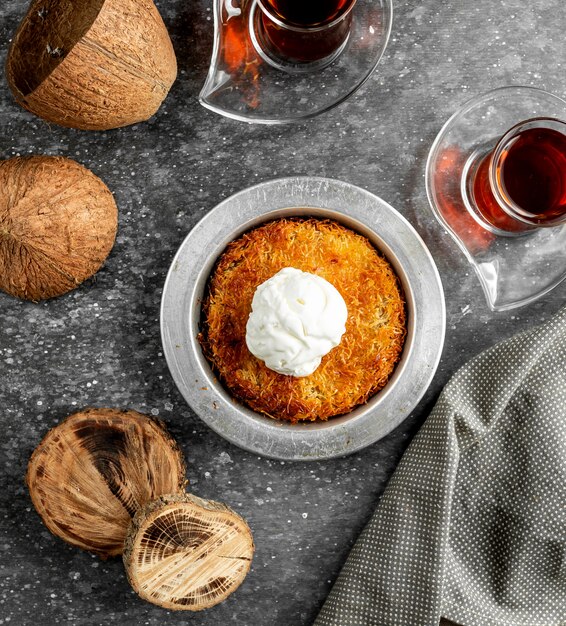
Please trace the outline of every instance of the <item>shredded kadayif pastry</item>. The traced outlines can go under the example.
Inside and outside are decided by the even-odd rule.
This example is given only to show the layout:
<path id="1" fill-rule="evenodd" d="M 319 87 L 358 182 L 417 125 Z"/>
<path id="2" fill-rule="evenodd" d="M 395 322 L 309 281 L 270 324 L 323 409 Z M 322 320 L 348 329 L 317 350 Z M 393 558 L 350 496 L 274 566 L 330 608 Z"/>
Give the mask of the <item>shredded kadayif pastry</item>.
<path id="1" fill-rule="evenodd" d="M 211 276 L 203 306 L 202 331 L 199 337 L 204 352 L 221 380 L 233 396 L 255 410 L 275 418 L 294 422 L 306 420 L 322 420 L 351 411 L 355 407 L 365 402 L 385 386 L 400 358 L 406 334 L 406 310 L 400 283 L 389 262 L 362 236 L 334 221 L 310 218 L 272 221 L 246 233 L 230 244 L 220 258 Z M 339 345 L 322 358 L 321 364 L 312 375 L 300 378 L 278 374 L 250 353 L 246 345 L 246 326 L 256 288 L 284 267 L 292 267 L 321 276 L 335 286 L 345 300 L 348 311 L 346 330 Z"/>

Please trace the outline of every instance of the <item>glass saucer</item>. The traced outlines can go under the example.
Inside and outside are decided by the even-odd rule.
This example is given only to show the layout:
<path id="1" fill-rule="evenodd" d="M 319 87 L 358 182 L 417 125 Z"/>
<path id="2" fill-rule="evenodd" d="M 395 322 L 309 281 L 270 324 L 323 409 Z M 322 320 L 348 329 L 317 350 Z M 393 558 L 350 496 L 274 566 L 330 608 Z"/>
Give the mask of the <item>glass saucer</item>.
<path id="1" fill-rule="evenodd" d="M 469 205 L 465 188 L 466 173 L 479 158 L 493 149 L 499 139 L 515 124 L 531 118 L 548 117 L 566 120 L 566 102 L 558 97 L 534 87 L 513 86 L 496 89 L 467 102 L 448 120 L 433 143 L 426 165 L 426 185 L 428 198 L 434 214 L 455 240 L 476 272 L 485 293 L 488 305 L 494 311 L 506 310 L 525 305 L 543 296 L 566 278 L 566 225 L 549 228 L 540 228 L 518 236 L 515 232 L 509 236 L 498 229 L 488 227 Z"/>
<path id="2" fill-rule="evenodd" d="M 351 31 L 343 50 L 331 64 L 326 67 L 308 72 L 287 71 L 272 66 L 254 47 L 254 15 L 257 5 L 256 0 L 214 0 L 214 15 L 215 31 L 213 52 L 208 76 L 199 96 L 200 103 L 207 108 L 227 117 L 243 121 L 268 124 L 279 124 L 302 120 L 315 116 L 336 106 L 353 94 L 372 74 L 383 54 L 390 35 L 392 20 L 392 0 L 357 0 L 353 10 Z"/>

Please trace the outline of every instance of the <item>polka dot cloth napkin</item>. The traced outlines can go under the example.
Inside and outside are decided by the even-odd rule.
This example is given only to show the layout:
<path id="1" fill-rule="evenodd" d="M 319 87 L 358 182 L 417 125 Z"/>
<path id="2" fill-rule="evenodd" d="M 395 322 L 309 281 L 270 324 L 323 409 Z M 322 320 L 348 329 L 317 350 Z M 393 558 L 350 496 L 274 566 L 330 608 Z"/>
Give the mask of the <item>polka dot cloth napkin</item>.
<path id="1" fill-rule="evenodd" d="M 457 372 L 442 393 L 431 415 L 410 445 L 383 496 L 374 515 L 356 543 L 315 624 L 321 626 L 438 626 L 441 616 L 464 626 L 566 626 L 566 308 L 544 325 L 517 336 L 482 353 Z"/>

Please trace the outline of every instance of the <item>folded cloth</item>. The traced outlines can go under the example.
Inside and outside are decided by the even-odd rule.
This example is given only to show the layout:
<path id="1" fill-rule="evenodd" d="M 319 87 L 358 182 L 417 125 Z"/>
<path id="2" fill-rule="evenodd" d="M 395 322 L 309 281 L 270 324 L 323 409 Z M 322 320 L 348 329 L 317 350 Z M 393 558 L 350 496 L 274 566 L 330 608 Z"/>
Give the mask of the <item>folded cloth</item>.
<path id="1" fill-rule="evenodd" d="M 405 453 L 384 494 L 375 513 L 355 545 L 314 625 L 321 626 L 438 626 L 441 616 L 464 626 L 566 626 L 566 307 L 544 325 L 505 341 L 474 358 L 454 375 L 441 395 L 433 411 Z"/>

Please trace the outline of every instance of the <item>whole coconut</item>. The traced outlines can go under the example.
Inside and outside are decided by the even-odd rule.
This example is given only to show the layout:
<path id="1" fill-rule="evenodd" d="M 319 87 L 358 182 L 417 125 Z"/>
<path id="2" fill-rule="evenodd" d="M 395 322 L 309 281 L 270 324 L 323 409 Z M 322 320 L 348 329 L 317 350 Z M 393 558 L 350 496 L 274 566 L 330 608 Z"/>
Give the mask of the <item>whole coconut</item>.
<path id="1" fill-rule="evenodd" d="M 18 103 L 26 109 L 48 121 L 72 128 L 102 130 L 124 126 L 148 119 L 158 110 L 176 77 L 176 59 L 167 30 L 152 0 L 34 0 L 15 35 L 7 57 L 6 70 L 8 83 Z"/>
<path id="2" fill-rule="evenodd" d="M 111 192 L 101 180 L 86 168 L 64 157 L 32 156 L 0 161 L 0 288 L 13 296 L 34 301 L 58 296 L 75 288 L 100 268 L 113 246 L 117 228 L 117 208 Z"/>

